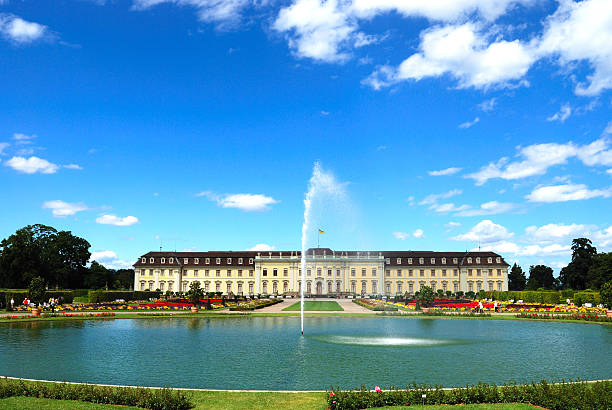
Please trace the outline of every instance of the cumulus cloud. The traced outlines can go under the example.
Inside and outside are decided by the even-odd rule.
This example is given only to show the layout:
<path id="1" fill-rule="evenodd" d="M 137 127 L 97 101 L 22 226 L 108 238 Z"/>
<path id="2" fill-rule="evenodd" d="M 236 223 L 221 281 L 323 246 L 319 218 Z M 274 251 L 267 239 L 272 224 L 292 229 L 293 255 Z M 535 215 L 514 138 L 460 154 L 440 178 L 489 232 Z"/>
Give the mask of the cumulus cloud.
<path id="1" fill-rule="evenodd" d="M 464 176 L 475 180 L 476 185 L 482 185 L 490 179 L 499 178 L 509 180 L 519 179 L 537 175 L 544 175 L 550 167 L 567 163 L 570 158 L 577 158 L 587 166 L 604 165 L 612 165 L 612 151 L 609 147 L 609 139 L 601 138 L 587 145 L 577 145 L 572 142 L 564 144 L 555 143 L 535 144 L 524 147 L 519 147 L 517 156 L 521 159 L 511 162 L 508 157 L 503 157 L 496 162 L 492 162 L 482 167 L 479 171 Z"/>
<path id="2" fill-rule="evenodd" d="M 504 203 L 496 201 L 492 201 L 481 204 L 478 208 L 465 209 L 460 210 L 454 215 L 459 216 L 475 216 L 492 215 L 505 213 L 516 209 L 516 205 L 512 203 Z"/>
<path id="3" fill-rule="evenodd" d="M 448 199 L 448 198 L 462 194 L 462 190 L 458 189 L 454 189 L 452 190 L 438 194 L 431 194 L 427 196 L 420 202 L 419 201 L 419 205 L 428 205 L 437 203 L 440 199 Z"/>
<path id="4" fill-rule="evenodd" d="M 246 212 L 259 212 L 271 210 L 271 205 L 275 204 L 279 202 L 273 198 L 262 194 L 250 194 L 246 193 L 230 194 L 217 194 L 210 191 L 206 191 L 196 194 L 196 196 L 202 196 L 217 203 L 217 205 L 223 208 L 232 208 L 239 209 Z"/>
<path id="5" fill-rule="evenodd" d="M 577 200 L 584 200 L 599 197 L 608 198 L 612 196 L 612 187 L 603 190 L 597 189 L 592 190 L 583 184 L 561 184 L 563 185 L 543 186 L 537 187 L 529 194 L 525 198 L 532 202 L 541 202 L 545 203 L 562 202 Z"/>
<path id="6" fill-rule="evenodd" d="M 438 170 L 430 171 L 427 173 L 432 176 L 444 176 L 453 175 L 461 171 L 463 169 L 461 168 L 455 167 L 451 167 L 442 170 Z"/>
<path id="7" fill-rule="evenodd" d="M 376 89 L 392 85 L 400 81 L 413 80 L 417 81 L 429 77 L 438 77 L 447 73 L 457 80 L 459 88 L 470 88 L 484 89 L 494 86 L 504 87 L 521 80 L 535 60 L 529 45 L 522 43 L 518 40 L 511 41 L 497 40 L 489 43 L 487 34 L 473 22 L 459 25 L 438 26 L 424 31 L 421 35 L 421 41 L 418 52 L 404 60 L 398 67 L 382 66 L 365 79 L 364 83 Z"/>
<path id="8" fill-rule="evenodd" d="M 487 112 L 493 111 L 495 107 L 497 104 L 497 100 L 496 98 L 492 98 L 487 100 L 486 100 L 479 104 L 478 106 L 482 111 Z"/>
<path id="9" fill-rule="evenodd" d="M 404 232 L 393 232 L 393 236 L 397 239 L 401 240 L 405 240 L 410 237 L 410 233 Z"/>
<path id="10" fill-rule="evenodd" d="M 138 223 L 139 222 L 138 218 L 133 216 L 119 217 L 115 215 L 109 214 L 105 214 L 95 219 L 98 224 L 121 226 L 130 226 Z"/>
<path id="11" fill-rule="evenodd" d="M 458 128 L 466 129 L 471 127 L 476 124 L 480 121 L 480 119 L 479 117 L 475 117 L 475 119 L 471 121 L 466 122 L 459 124 Z"/>
<path id="12" fill-rule="evenodd" d="M 490 220 L 483 220 L 476 225 L 464 234 L 458 235 L 449 239 L 457 241 L 466 241 L 477 242 L 486 244 L 487 243 L 499 242 L 511 238 L 514 234 L 510 232 L 503 226 L 495 223 Z"/>
<path id="13" fill-rule="evenodd" d="M 577 237 L 590 236 L 591 227 L 581 224 L 556 224 L 552 223 L 541 226 L 530 226 L 525 229 L 525 234 L 528 241 L 540 244 L 545 244 L 553 242 L 566 242 Z"/>
<path id="14" fill-rule="evenodd" d="M 26 21 L 19 17 L 10 14 L 0 13 L 0 34 L 6 39 L 17 44 L 27 44 L 43 38 L 49 34 L 48 29 L 46 26 L 33 22 Z"/>
<path id="15" fill-rule="evenodd" d="M 451 221 L 446 224 L 445 223 L 445 227 L 450 228 L 455 228 L 461 226 L 461 223 L 452 221 Z"/>
<path id="16" fill-rule="evenodd" d="M 22 173 L 29 174 L 41 173 L 46 174 L 52 174 L 56 173 L 59 168 L 59 166 L 48 161 L 44 159 L 34 156 L 27 158 L 18 156 L 16 156 L 5 162 L 5 166 L 8 166 L 17 171 Z"/>
<path id="17" fill-rule="evenodd" d="M 114 251 L 110 250 L 102 250 L 100 251 L 95 251 L 91 254 L 90 261 L 91 262 L 95 261 L 99 263 L 109 269 L 128 269 L 132 267 L 132 263 L 119 259 L 117 255 Z"/>
<path id="18" fill-rule="evenodd" d="M 38 137 L 35 135 L 28 135 L 21 133 L 14 133 L 13 136 L 13 140 L 15 140 L 17 144 L 30 144 L 34 142 L 32 141 Z"/>
<path id="19" fill-rule="evenodd" d="M 250 251 L 271 251 L 275 250 L 275 246 L 270 245 L 262 243 L 259 243 L 254 246 L 245 250 Z"/>
<path id="20" fill-rule="evenodd" d="M 45 209 L 51 209 L 54 217 L 63 217 L 75 215 L 76 213 L 89 209 L 85 204 L 81 202 L 75 203 L 71 203 L 60 200 L 51 200 L 43 203 L 42 208 Z"/>
<path id="21" fill-rule="evenodd" d="M 416 229 L 412 234 L 413 237 L 418 239 L 423 238 L 424 238 L 424 231 L 421 229 Z"/>
<path id="22" fill-rule="evenodd" d="M 83 169 L 80 165 L 76 164 L 66 164 L 68 165 L 63 165 L 63 168 L 75 170 L 81 170 Z"/>
<path id="23" fill-rule="evenodd" d="M 558 121 L 562 123 L 569 118 L 572 112 L 572 109 L 569 103 L 565 103 L 567 104 L 562 105 L 559 111 L 553 115 L 547 118 L 547 121 L 551 122 L 552 121 Z"/>

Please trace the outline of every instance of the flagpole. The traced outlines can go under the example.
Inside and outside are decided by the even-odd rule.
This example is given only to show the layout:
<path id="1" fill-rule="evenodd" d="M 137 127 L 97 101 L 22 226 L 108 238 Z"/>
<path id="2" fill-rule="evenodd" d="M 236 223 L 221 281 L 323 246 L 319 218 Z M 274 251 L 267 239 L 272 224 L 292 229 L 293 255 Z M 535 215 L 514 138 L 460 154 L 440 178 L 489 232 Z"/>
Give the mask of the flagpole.
<path id="1" fill-rule="evenodd" d="M 318 230 L 317 243 L 317 248 L 320 248 L 320 236 L 321 232 L 319 228 Z"/>

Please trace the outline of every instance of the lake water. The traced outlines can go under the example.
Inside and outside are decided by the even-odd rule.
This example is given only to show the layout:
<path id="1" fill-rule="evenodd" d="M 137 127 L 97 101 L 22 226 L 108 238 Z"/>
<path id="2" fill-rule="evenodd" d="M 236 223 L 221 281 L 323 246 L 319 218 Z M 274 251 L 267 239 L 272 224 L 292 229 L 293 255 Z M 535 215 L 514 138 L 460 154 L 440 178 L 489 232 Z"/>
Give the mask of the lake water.
<path id="1" fill-rule="evenodd" d="M 550 381 L 612 378 L 612 327 L 598 325 L 517 321 L 384 318 L 305 318 L 305 337 L 300 337 L 300 323 L 297 317 L 236 317 L 232 318 L 170 318 L 32 322 L 0 325 L 0 375 L 40 379 L 131 385 L 224 389 L 321 390 L 334 386 L 349 388 L 378 385 L 404 387 L 412 382 L 458 386 L 481 381 L 491 383 L 539 381 L 544 378 Z"/>

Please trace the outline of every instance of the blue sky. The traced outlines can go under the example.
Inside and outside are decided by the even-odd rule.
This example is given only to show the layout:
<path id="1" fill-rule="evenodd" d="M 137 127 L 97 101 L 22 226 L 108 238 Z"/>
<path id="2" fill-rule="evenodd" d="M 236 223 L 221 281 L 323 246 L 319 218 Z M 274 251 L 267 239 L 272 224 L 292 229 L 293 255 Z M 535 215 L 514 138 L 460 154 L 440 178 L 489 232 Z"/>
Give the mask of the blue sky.
<path id="1" fill-rule="evenodd" d="M 5 237 L 27 224 L 44 223 L 89 239 L 95 258 L 110 267 L 127 267 L 141 254 L 158 248 L 184 250 L 300 249 L 304 194 L 316 160 L 335 179 L 348 198 L 339 203 L 325 199 L 316 204 L 314 225 L 325 230 L 320 245 L 337 249 L 446 250 L 491 249 L 524 266 L 544 262 L 557 270 L 569 261 L 571 238 L 589 236 L 600 251 L 612 251 L 612 42 L 612 2 L 605 0 L 413 0 L 159 0 L 47 2 L 0 0 L 0 178 L 4 200 L 0 205 L 0 237 Z"/>

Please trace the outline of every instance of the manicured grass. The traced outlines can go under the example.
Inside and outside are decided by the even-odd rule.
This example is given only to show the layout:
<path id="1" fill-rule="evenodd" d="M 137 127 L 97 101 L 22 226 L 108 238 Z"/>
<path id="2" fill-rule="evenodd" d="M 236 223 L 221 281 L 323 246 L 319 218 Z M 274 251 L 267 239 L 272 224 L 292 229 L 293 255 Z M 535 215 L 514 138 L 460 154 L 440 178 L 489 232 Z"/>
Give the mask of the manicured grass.
<path id="1" fill-rule="evenodd" d="M 337 302 L 333 301 L 304 301 L 304 311 L 342 311 L 344 310 Z M 296 302 L 288 307 L 284 308 L 283 311 L 301 311 L 300 302 Z"/>
<path id="2" fill-rule="evenodd" d="M 487 409 L 502 410 L 530 410 L 540 408 L 526 404 L 517 403 L 503 404 L 480 404 L 458 405 L 434 405 L 422 406 L 418 405 L 414 406 L 397 406 L 374 408 L 372 409 L 381 410 L 445 410 L 449 409 L 472 410 L 483 410 Z"/>
<path id="3" fill-rule="evenodd" d="M 0 409 L 7 409 L 34 410 L 135 410 L 139 408 L 134 407 L 99 404 L 84 402 L 69 400 L 57 400 L 28 397 L 9 397 L 11 398 L 0 399 Z"/>

